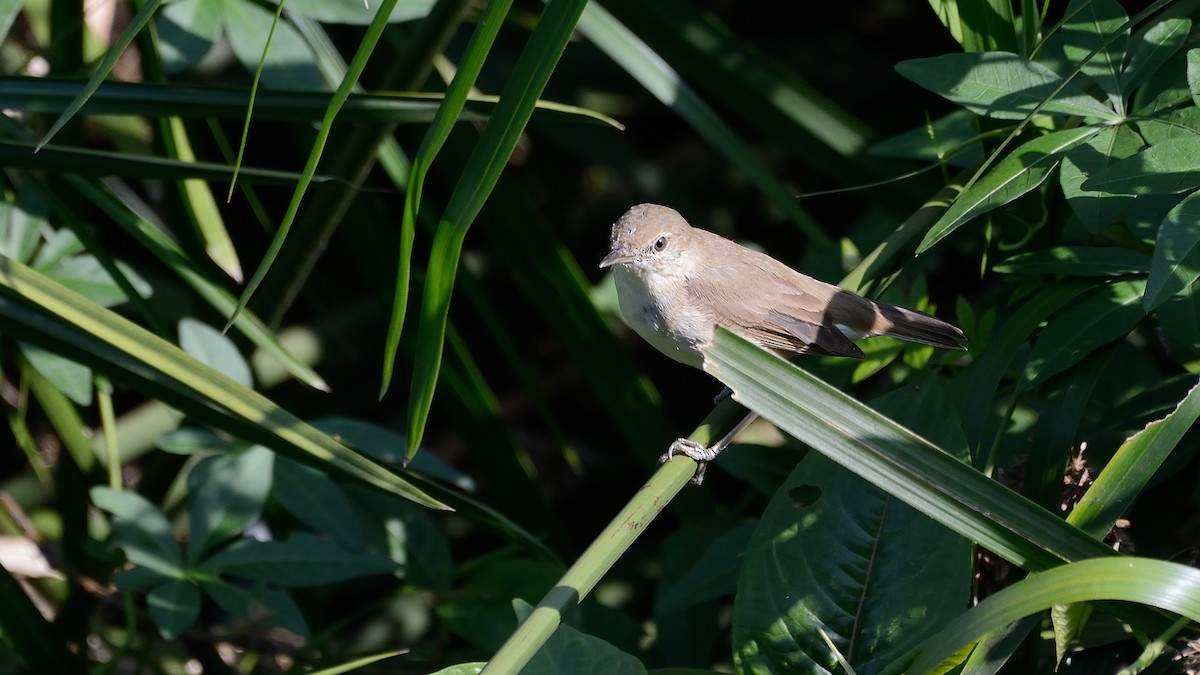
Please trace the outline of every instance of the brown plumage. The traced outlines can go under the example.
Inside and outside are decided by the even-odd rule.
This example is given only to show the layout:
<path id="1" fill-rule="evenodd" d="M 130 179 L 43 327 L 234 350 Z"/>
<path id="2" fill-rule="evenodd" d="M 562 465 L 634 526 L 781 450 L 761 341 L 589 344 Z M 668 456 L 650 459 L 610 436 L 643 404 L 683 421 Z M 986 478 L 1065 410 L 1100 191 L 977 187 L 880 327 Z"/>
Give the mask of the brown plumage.
<path id="1" fill-rule="evenodd" d="M 698 368 L 703 362 L 697 346 L 710 341 L 717 324 L 761 345 L 782 352 L 814 353 L 862 358 L 863 353 L 852 339 L 884 335 L 945 348 L 962 349 L 966 339 L 962 331 L 949 323 L 917 311 L 870 300 L 802 274 L 768 256 L 707 231 L 693 228 L 673 209 L 652 204 L 634 205 L 613 225 L 610 250 L 600 267 L 614 266 L 620 309 L 625 319 L 638 334 L 670 357 Z"/>

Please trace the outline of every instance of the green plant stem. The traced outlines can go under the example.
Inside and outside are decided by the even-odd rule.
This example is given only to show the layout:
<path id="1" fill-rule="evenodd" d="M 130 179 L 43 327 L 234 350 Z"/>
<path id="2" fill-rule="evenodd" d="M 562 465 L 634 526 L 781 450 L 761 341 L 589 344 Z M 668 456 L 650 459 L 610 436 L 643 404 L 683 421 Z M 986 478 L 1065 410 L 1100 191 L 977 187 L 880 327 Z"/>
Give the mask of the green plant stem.
<path id="1" fill-rule="evenodd" d="M 500 675 L 519 672 L 556 630 L 564 614 L 581 602 L 605 574 L 645 531 L 654 519 L 694 476 L 697 466 L 696 461 L 681 455 L 677 455 L 662 466 L 615 517 L 546 595 L 530 615 L 499 649 L 482 671 L 490 675 Z M 745 415 L 745 409 L 729 398 L 718 404 L 689 438 L 707 446 L 723 436 Z"/>

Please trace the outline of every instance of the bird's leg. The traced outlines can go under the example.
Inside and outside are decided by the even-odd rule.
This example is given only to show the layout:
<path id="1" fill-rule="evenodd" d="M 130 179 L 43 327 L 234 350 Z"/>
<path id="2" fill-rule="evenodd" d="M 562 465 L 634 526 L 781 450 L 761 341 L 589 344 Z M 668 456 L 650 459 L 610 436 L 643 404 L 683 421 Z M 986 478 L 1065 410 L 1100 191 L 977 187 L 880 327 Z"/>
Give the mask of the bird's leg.
<path id="1" fill-rule="evenodd" d="M 756 412 L 750 412 L 726 434 L 713 445 L 706 447 L 698 442 L 687 438 L 680 438 L 673 442 L 665 454 L 660 457 L 660 464 L 670 460 L 676 454 L 681 454 L 691 458 L 699 464 L 691 482 L 696 485 L 702 484 L 707 464 L 715 459 L 734 439 L 743 430 L 759 416 Z"/>

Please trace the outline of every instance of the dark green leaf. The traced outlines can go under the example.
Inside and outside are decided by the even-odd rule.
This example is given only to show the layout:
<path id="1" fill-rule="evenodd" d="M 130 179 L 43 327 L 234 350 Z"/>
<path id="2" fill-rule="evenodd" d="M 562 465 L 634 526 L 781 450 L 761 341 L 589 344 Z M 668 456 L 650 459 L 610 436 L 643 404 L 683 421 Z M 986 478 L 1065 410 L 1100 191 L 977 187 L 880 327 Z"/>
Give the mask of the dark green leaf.
<path id="1" fill-rule="evenodd" d="M 1117 0 L 1072 0 L 1065 11 L 1066 20 L 1060 28 L 1063 51 L 1069 63 L 1081 63 L 1094 51 L 1099 50 L 1091 59 L 1082 65 L 1082 73 L 1091 78 L 1108 96 L 1113 110 L 1123 111 L 1125 107 L 1121 71 L 1129 34 L 1128 16 Z"/>
<path id="2" fill-rule="evenodd" d="M 333 23 L 355 25 L 368 25 L 374 17 L 378 8 L 360 0 L 286 0 L 286 11 L 299 13 L 322 23 Z M 389 23 L 415 20 L 426 16 L 433 5 L 433 0 L 402 0 L 396 4 L 388 19 Z"/>
<path id="3" fill-rule="evenodd" d="M 274 462 L 271 495 L 291 514 L 314 529 L 330 536 L 350 549 L 359 549 L 362 545 L 362 532 L 359 520 L 344 492 L 328 476 L 313 468 L 282 457 L 276 457 Z"/>
<path id="4" fill-rule="evenodd" d="M 1127 158 L 1143 148 L 1144 144 L 1138 136 L 1125 125 L 1107 128 L 1085 142 L 1065 151 L 1060 177 L 1060 184 L 1068 203 L 1085 228 L 1092 233 L 1098 233 L 1119 217 L 1120 210 L 1131 198 L 1100 191 L 1083 190 L 1081 186 L 1088 177 L 1101 173 L 1115 162 Z"/>
<path id="5" fill-rule="evenodd" d="M 302 637 L 308 635 L 308 627 L 298 607 L 287 592 L 261 583 L 254 584 L 247 587 L 235 585 L 219 580 L 207 580 L 201 583 L 204 590 L 222 610 L 247 621 L 252 625 L 274 626 L 288 630 Z"/>
<path id="6" fill-rule="evenodd" d="M 1145 315 L 1140 303 L 1145 287 L 1144 280 L 1116 282 L 1100 288 L 1074 304 L 1070 308 L 1051 319 L 1036 341 L 1020 383 L 1022 389 L 1028 391 L 1047 378 L 1072 367 L 1098 347 L 1128 335 Z"/>
<path id="7" fill-rule="evenodd" d="M 440 525 L 424 510 L 410 503 L 373 490 L 347 486 L 345 491 L 359 526 L 365 546 L 370 550 L 386 553 L 396 566 L 395 573 L 414 587 L 429 589 L 439 594 L 450 592 L 454 568 L 449 542 Z"/>
<path id="8" fill-rule="evenodd" d="M 201 594 L 193 581 L 171 579 L 151 589 L 147 597 L 147 606 L 150 614 L 164 639 L 173 640 L 194 623 L 199 614 Z"/>
<path id="9" fill-rule="evenodd" d="M 1143 309 L 1149 313 L 1172 297 L 1192 285 L 1200 275 L 1200 224 L 1200 192 L 1194 192 L 1185 198 L 1169 212 L 1160 227 L 1143 300 Z"/>
<path id="10" fill-rule="evenodd" d="M 1125 92 L 1131 91 L 1139 86 L 1177 52 L 1186 40 L 1191 27 L 1191 21 L 1185 17 L 1174 17 L 1165 19 L 1157 23 L 1144 33 L 1135 37 L 1128 64 L 1122 76 L 1122 86 Z"/>
<path id="11" fill-rule="evenodd" d="M 1193 284 L 1184 292 L 1177 294 L 1160 306 L 1157 311 L 1158 320 L 1167 342 L 1171 356 L 1179 363 L 1186 364 L 1193 362 L 1200 357 L 1200 284 Z"/>
<path id="12" fill-rule="evenodd" d="M 1200 135 L 1189 135 L 1163 141 L 1116 163 L 1100 173 L 1092 176 L 1082 184 L 1082 188 L 1087 190 L 1139 195 L 1183 192 L 1200 187 L 1200 168 L 1195 159 L 1200 154 Z"/>
<path id="13" fill-rule="evenodd" d="M 857 672 L 875 672 L 903 656 L 959 613 L 970 597 L 970 543 L 819 454 L 810 452 L 769 503 L 746 553 L 734 606 L 734 643 L 736 665 L 741 672 L 813 672 L 820 668 L 834 669 L 837 664 L 819 633 L 824 631 Z"/>
<path id="14" fill-rule="evenodd" d="M 254 446 L 239 453 L 205 457 L 188 474 L 188 506 L 190 533 L 189 560 L 196 561 L 217 544 L 238 534 L 259 518 L 271 486 L 272 467 L 275 457 L 274 453 L 262 446 Z"/>
<path id="15" fill-rule="evenodd" d="M 975 116 L 964 110 L 956 110 L 923 126 L 882 141 L 870 147 L 869 152 L 873 155 L 939 162 L 943 161 L 952 166 L 977 166 L 984 158 L 978 130 L 974 123 Z"/>
<path id="16" fill-rule="evenodd" d="M 143 497 L 132 492 L 115 490 L 105 487 L 93 487 L 89 493 L 94 504 L 98 507 L 113 514 L 114 522 L 123 522 L 129 526 L 121 531 L 122 536 L 117 539 L 117 544 L 126 547 L 136 544 L 143 545 L 146 553 L 162 561 L 163 565 L 152 565 L 156 570 L 170 574 L 177 571 L 182 564 L 182 556 L 169 522 L 159 509 Z M 146 561 L 137 561 L 142 565 Z"/>
<path id="17" fill-rule="evenodd" d="M 533 560 L 521 559 L 506 559 L 497 561 L 473 573 L 459 589 L 455 597 L 437 608 L 438 614 L 455 634 L 490 652 L 496 650 L 510 634 L 515 626 L 512 616 L 512 601 L 516 599 L 532 602 L 552 588 L 563 572 L 560 567 Z"/>
<path id="18" fill-rule="evenodd" d="M 1023 119 L 1046 100 L 1039 113 L 1050 115 L 1097 117 L 1109 123 L 1121 121 L 1117 113 L 1071 84 L 1064 84 L 1062 79 L 1044 66 L 1014 53 L 1002 52 L 974 52 L 903 61 L 895 66 L 898 73 L 927 89 L 980 115 L 1001 119 Z"/>
<path id="19" fill-rule="evenodd" d="M 1104 247 L 1084 246 L 1061 246 L 1055 248 L 1016 254 L 991 268 L 997 272 L 1032 276 L 1041 275 L 1060 275 L 1066 277 L 1091 277 L 1118 276 L 1128 274 L 1145 274 L 1149 272 L 1151 264 L 1150 256 L 1126 248 L 1111 246 Z"/>
<path id="20" fill-rule="evenodd" d="M 249 366 L 233 342 L 218 330 L 197 320 L 185 317 L 178 322 L 179 347 L 201 362 L 246 387 L 253 387 L 253 382 Z"/>
<path id="21" fill-rule="evenodd" d="M 745 523 L 730 529 L 714 539 L 686 570 L 664 581 L 655 600 L 655 613 L 665 613 L 678 611 L 727 594 L 733 594 L 737 586 L 739 572 L 742 568 L 744 555 L 755 527 L 755 523 Z"/>
<path id="22" fill-rule="evenodd" d="M 93 385 L 92 372 L 90 368 L 28 343 L 19 343 L 23 355 L 34 369 L 56 388 L 77 404 L 85 407 L 91 405 L 93 398 Z"/>
<path id="23" fill-rule="evenodd" d="M 296 587 L 321 586 L 363 576 L 385 574 L 394 570 L 395 566 L 390 560 L 380 555 L 350 552 L 330 541 L 301 531 L 282 541 L 261 541 L 241 539 L 205 559 L 201 565 L 203 569 L 279 586 Z"/>
<path id="24" fill-rule="evenodd" d="M 638 658 L 620 650 L 604 640 L 584 633 L 568 625 L 559 627 L 521 671 L 532 675 L 538 673 L 569 673 L 581 675 L 645 675 L 646 669 Z M 520 619 L 525 620 L 533 607 L 517 598 L 512 604 Z"/>
<path id="25" fill-rule="evenodd" d="M 962 192 L 950 207 L 929 230 L 918 248 L 918 253 L 925 251 L 971 219 L 1005 205 L 1039 186 L 1059 164 L 1065 151 L 1100 132 L 1105 127 L 1081 127 L 1052 133 L 1031 140 L 1013 150 L 998 162 L 981 178 Z"/>
<path id="26" fill-rule="evenodd" d="M 1200 49 L 1193 48 L 1186 53 L 1186 75 L 1189 88 L 1191 92 L 1193 104 L 1200 106 Z"/>

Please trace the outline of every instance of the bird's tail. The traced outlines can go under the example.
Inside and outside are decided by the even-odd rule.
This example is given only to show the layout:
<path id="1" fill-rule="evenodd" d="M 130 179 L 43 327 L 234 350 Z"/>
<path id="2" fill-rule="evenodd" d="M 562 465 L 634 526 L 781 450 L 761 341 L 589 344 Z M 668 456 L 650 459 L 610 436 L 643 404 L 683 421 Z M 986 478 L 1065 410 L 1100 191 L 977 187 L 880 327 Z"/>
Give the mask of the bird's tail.
<path id="1" fill-rule="evenodd" d="M 936 347 L 954 349 L 966 349 L 966 337 L 961 329 L 945 321 L 918 311 L 883 303 L 876 303 L 880 312 L 892 325 L 881 333 L 905 340 L 931 345 Z"/>

